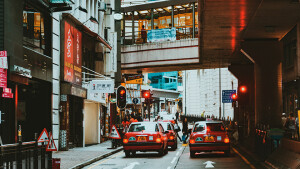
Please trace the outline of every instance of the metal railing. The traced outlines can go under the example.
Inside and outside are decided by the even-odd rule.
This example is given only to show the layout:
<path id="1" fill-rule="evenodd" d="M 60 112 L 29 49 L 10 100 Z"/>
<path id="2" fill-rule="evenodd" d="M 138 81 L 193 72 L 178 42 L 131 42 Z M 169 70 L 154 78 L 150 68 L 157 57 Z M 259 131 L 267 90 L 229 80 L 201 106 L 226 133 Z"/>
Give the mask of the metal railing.
<path id="1" fill-rule="evenodd" d="M 41 169 L 52 168 L 52 152 L 46 152 L 46 150 L 47 142 L 40 142 L 36 141 L 28 142 L 21 142 L 14 144 L 9 144 L 0 146 L 0 168 L 7 169 Z"/>

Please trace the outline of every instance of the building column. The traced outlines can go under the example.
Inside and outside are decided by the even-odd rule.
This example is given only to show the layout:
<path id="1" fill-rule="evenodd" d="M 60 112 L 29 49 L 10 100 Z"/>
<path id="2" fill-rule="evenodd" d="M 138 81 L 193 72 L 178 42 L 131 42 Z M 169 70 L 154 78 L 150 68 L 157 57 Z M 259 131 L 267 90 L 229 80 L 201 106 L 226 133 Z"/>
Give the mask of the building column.
<path id="1" fill-rule="evenodd" d="M 192 18 L 193 22 L 192 25 L 193 23 L 192 30 L 192 38 L 195 38 L 195 2 L 193 2 L 192 5 Z"/>
<path id="2" fill-rule="evenodd" d="M 245 41 L 242 45 L 242 51 L 254 64 L 254 70 L 255 106 L 255 124 L 263 124 L 268 125 L 272 128 L 281 126 L 281 115 L 283 110 L 282 97 L 282 55 L 283 57 L 282 48 L 282 44 L 277 41 L 268 41 Z"/>
<path id="3" fill-rule="evenodd" d="M 151 12 L 151 30 L 155 29 L 154 28 L 154 9 L 152 7 Z"/>
<path id="4" fill-rule="evenodd" d="M 172 6 L 171 11 L 172 9 L 171 14 L 171 21 L 172 27 L 175 27 L 174 20 L 174 6 L 172 4 L 171 8 Z"/>
<path id="5" fill-rule="evenodd" d="M 134 21 L 135 23 L 134 16 L 134 10 L 132 13 L 132 44 L 135 44 L 135 24 Z"/>

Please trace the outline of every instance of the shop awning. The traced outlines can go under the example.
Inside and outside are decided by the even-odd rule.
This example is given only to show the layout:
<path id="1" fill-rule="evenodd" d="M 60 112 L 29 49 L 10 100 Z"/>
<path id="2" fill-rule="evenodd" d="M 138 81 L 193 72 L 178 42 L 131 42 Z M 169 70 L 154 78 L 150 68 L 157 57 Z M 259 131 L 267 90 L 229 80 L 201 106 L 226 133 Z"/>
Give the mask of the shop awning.
<path id="1" fill-rule="evenodd" d="M 63 16 L 63 18 L 67 18 L 74 22 L 75 23 L 77 28 L 81 31 L 87 34 L 92 37 L 96 38 L 96 40 L 103 44 L 105 46 L 109 49 L 111 50 L 112 48 L 110 44 L 103 38 L 96 33 L 92 31 L 87 27 L 75 18 L 75 17 L 68 13 L 64 13 Z"/>

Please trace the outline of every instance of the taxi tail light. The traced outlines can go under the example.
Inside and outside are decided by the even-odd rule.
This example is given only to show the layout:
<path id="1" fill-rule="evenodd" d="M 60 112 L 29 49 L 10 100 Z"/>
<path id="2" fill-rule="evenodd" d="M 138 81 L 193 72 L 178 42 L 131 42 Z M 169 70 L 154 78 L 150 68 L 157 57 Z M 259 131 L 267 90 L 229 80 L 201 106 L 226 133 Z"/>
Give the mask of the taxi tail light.
<path id="1" fill-rule="evenodd" d="M 192 135 L 191 134 L 190 140 L 190 144 L 194 144 L 195 142 L 194 136 Z"/>
<path id="2" fill-rule="evenodd" d="M 230 141 L 228 137 L 227 136 L 224 140 L 224 143 L 229 143 Z"/>
<path id="3" fill-rule="evenodd" d="M 156 138 L 156 142 L 158 143 L 161 143 L 161 138 Z"/>
<path id="4" fill-rule="evenodd" d="M 174 138 L 174 136 L 170 136 L 170 139 L 173 140 Z"/>
<path id="5" fill-rule="evenodd" d="M 207 128 L 206 131 L 209 132 L 211 131 L 210 128 Z"/>
<path id="6" fill-rule="evenodd" d="M 124 135 L 123 138 L 123 143 L 126 144 L 128 143 L 128 140 L 126 135 Z"/>

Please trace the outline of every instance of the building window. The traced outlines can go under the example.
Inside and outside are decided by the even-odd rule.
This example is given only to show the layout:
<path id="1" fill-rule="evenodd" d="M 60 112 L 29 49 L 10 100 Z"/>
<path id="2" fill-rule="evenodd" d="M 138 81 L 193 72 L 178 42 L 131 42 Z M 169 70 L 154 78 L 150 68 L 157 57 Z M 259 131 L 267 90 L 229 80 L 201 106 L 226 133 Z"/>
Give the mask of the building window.
<path id="1" fill-rule="evenodd" d="M 23 45 L 36 51 L 44 54 L 45 46 L 45 35 L 44 18 L 42 13 L 27 5 L 24 6 L 23 15 Z"/>
<path id="2" fill-rule="evenodd" d="M 169 83 L 169 78 L 165 78 L 165 83 Z"/>

